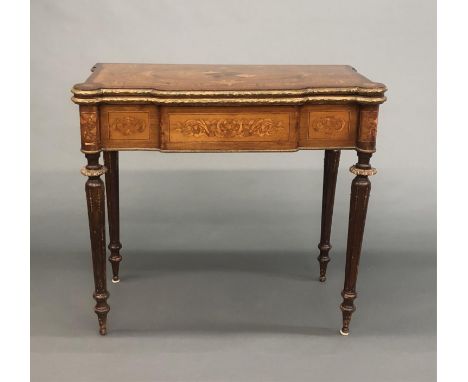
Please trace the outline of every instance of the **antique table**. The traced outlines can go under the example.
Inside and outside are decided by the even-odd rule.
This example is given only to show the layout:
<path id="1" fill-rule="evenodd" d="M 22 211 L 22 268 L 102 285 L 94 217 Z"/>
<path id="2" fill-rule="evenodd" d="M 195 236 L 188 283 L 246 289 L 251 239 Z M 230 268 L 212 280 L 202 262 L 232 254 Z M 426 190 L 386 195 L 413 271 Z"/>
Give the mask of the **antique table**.
<path id="1" fill-rule="evenodd" d="M 93 67 L 91 76 L 84 82 L 73 87 L 73 102 L 79 105 L 81 137 L 81 149 L 87 159 L 87 164 L 80 172 L 87 177 L 86 189 L 96 301 L 95 310 L 98 317 L 100 335 L 107 333 L 108 293 L 106 285 L 106 252 L 104 183 L 100 177 L 105 174 L 110 242 L 108 246 L 113 275 L 112 282 L 119 282 L 119 265 L 122 259 L 119 226 L 119 187 L 118 150 L 151 150 L 163 152 L 223 152 L 270 151 L 286 152 L 310 149 L 325 149 L 321 230 L 319 247 L 320 281 L 325 282 L 330 248 L 330 238 L 336 181 L 341 149 L 357 150 L 358 162 L 349 169 L 355 176 L 352 182 L 344 284 L 341 308 L 343 319 L 341 334 L 348 335 L 351 316 L 355 308 L 357 274 L 371 184 L 368 177 L 376 173 L 369 160 L 375 151 L 379 104 L 385 101 L 386 86 L 367 79 L 350 66 L 294 65 L 283 66 L 263 65 L 168 65 L 146 64 L 98 64 Z M 105 165 L 98 163 L 102 151 Z"/>

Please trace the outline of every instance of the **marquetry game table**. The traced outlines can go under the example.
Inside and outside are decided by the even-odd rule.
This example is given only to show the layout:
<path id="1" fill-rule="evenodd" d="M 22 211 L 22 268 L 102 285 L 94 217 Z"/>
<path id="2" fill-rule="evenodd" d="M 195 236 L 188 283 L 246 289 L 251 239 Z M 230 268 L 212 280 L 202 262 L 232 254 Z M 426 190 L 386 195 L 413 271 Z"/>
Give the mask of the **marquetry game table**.
<path id="1" fill-rule="evenodd" d="M 379 105 L 385 101 L 386 86 L 371 81 L 349 66 L 295 65 L 280 66 L 266 65 L 171 65 L 147 64 L 98 64 L 93 67 L 91 76 L 84 82 L 73 87 L 73 102 L 79 105 L 81 138 L 81 150 L 87 158 L 87 164 L 80 172 L 87 177 L 86 190 L 95 289 L 94 296 L 100 335 L 107 334 L 107 315 L 109 311 L 106 275 L 105 192 L 107 197 L 110 260 L 113 275 L 112 282 L 119 282 L 119 265 L 122 260 L 119 221 L 119 185 L 118 152 L 122 150 L 152 150 L 162 152 L 233 152 L 270 151 L 287 152 L 300 150 L 321 149 L 325 151 L 324 164 L 321 236 L 319 246 L 320 281 L 325 282 L 330 248 L 330 236 L 337 175 L 341 150 L 356 150 L 359 161 L 349 169 L 355 176 L 352 182 L 344 285 L 341 308 L 343 319 L 341 334 L 348 335 L 351 316 L 355 310 L 356 282 L 371 184 L 368 177 L 377 172 L 369 163 L 375 149 Z M 98 163 L 102 151 L 105 165 Z M 105 187 L 101 178 L 105 174 Z"/>

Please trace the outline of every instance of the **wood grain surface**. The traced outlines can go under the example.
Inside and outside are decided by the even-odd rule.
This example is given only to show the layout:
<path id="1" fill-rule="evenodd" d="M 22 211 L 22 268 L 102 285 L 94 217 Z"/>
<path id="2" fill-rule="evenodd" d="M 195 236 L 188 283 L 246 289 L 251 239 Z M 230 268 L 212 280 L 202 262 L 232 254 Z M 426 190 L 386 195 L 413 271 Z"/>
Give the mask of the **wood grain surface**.
<path id="1" fill-rule="evenodd" d="M 351 67 L 347 65 L 210 65 L 144 64 L 100 63 L 95 65 L 91 75 L 80 88 L 86 89 L 97 88 L 120 88 L 125 89 L 148 88 L 171 91 L 182 90 L 282 90 L 312 88 L 347 88 L 358 87 L 370 89 L 381 89 L 384 85 L 370 81 Z"/>

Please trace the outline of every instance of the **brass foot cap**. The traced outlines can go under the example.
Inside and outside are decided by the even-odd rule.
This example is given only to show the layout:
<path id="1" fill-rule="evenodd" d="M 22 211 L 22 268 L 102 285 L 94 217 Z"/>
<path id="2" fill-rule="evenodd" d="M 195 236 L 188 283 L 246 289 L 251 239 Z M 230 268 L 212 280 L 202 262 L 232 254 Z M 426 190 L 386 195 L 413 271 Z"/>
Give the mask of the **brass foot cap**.
<path id="1" fill-rule="evenodd" d="M 348 336 L 349 334 L 349 332 L 344 332 L 344 331 L 340 329 L 340 334 L 343 336 Z"/>
<path id="2" fill-rule="evenodd" d="M 120 282 L 120 278 L 116 277 L 118 278 L 112 278 L 112 283 L 119 283 Z"/>
<path id="3" fill-rule="evenodd" d="M 320 276 L 319 279 L 320 282 L 325 282 L 326 280 L 326 276 Z"/>
<path id="4" fill-rule="evenodd" d="M 107 329 L 105 328 L 101 328 L 99 329 L 99 333 L 101 336 L 105 336 L 107 333 Z"/>

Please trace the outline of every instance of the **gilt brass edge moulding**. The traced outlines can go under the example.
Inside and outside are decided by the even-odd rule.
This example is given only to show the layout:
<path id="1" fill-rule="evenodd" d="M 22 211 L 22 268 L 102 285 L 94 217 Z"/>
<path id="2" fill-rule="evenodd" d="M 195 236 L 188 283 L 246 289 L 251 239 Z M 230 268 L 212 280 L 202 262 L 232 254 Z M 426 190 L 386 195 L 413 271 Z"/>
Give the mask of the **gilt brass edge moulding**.
<path id="1" fill-rule="evenodd" d="M 172 105 L 205 105 L 209 104 L 220 105 L 291 105 L 314 104 L 319 104 L 328 102 L 333 103 L 345 103 L 354 102 L 362 104 L 381 104 L 386 101 L 386 96 L 375 97 L 353 96 L 341 96 L 337 95 L 333 96 L 319 95 L 317 96 L 291 97 L 281 98 L 169 98 L 147 97 L 103 97 L 87 98 L 73 97 L 71 98 L 74 103 L 82 105 L 89 105 L 105 103 L 110 104 L 134 103 Z"/>
<path id="2" fill-rule="evenodd" d="M 158 151 L 165 153 L 220 153 L 218 152 L 227 153 L 251 153 L 272 152 L 276 152 L 291 153 L 300 151 L 305 150 L 334 150 L 338 149 L 343 150 L 354 150 L 355 147 L 315 147 L 305 147 L 299 146 L 294 148 L 282 149 L 222 149 L 182 149 L 155 149 Z M 154 149 L 136 149 L 139 150 L 150 150 L 154 151 Z M 123 149 L 123 151 L 130 150 L 136 150 L 134 149 Z M 117 151 L 117 149 L 115 150 L 110 149 L 107 151 Z"/>
<path id="3" fill-rule="evenodd" d="M 148 89 L 133 89 L 105 88 L 93 90 L 82 90 L 75 87 L 70 91 L 76 96 L 88 97 L 103 96 L 120 96 L 125 95 L 136 96 L 175 97 L 240 97 L 263 96 L 271 96 L 275 97 L 288 96 L 304 96 L 320 94 L 325 95 L 343 95 L 347 94 L 362 95 L 382 95 L 387 89 L 386 87 L 372 88 L 353 87 L 339 88 L 312 88 L 302 89 L 280 90 L 250 90 L 239 91 L 219 90 L 208 91 L 204 90 L 192 91 L 183 91 L 179 90 L 175 91 Z"/>
<path id="4" fill-rule="evenodd" d="M 103 147 L 101 150 L 95 151 L 80 150 L 83 154 L 91 154 L 109 151 L 155 151 L 167 153 L 216 153 L 223 152 L 230 153 L 259 152 L 297 152 L 301 150 L 359 150 L 354 146 L 341 146 L 319 147 L 308 147 L 299 145 L 297 147 L 285 149 L 274 149 L 270 148 L 266 149 L 210 149 L 164 149 L 157 147 Z"/>

